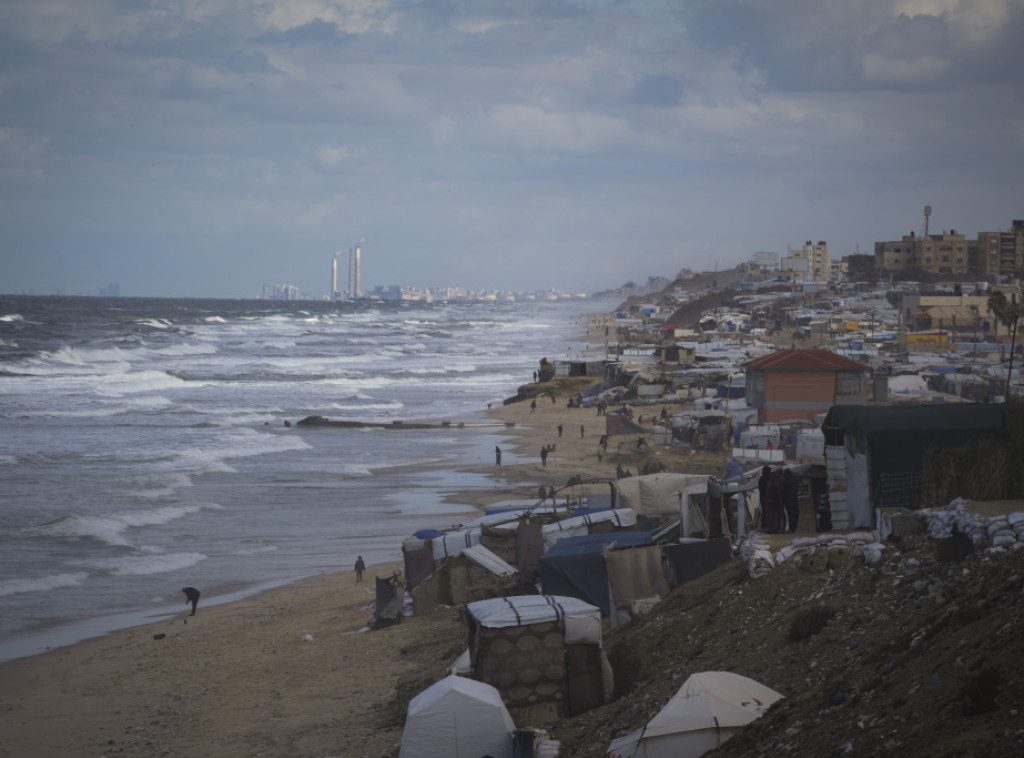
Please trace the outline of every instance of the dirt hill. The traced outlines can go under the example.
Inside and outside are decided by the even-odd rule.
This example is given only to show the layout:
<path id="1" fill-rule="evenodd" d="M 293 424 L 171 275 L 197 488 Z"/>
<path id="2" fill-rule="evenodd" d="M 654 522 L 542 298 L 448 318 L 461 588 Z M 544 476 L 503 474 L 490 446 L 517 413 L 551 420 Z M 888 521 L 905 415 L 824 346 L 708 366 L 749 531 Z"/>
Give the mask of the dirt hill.
<path id="1" fill-rule="evenodd" d="M 782 755 L 825 756 L 1007 756 L 1024 754 L 1024 550 L 998 557 L 976 552 L 960 562 L 939 560 L 937 542 L 922 534 L 889 543 L 880 561 L 870 566 L 858 560 L 822 573 L 784 563 L 760 579 L 752 579 L 739 559 L 671 593 L 649 615 L 605 638 L 616 674 L 619 699 L 609 705 L 549 727 L 564 756 L 603 755 L 610 741 L 640 727 L 656 713 L 692 672 L 724 669 L 754 678 L 786 696 L 741 735 L 713 753 L 717 756 Z"/>

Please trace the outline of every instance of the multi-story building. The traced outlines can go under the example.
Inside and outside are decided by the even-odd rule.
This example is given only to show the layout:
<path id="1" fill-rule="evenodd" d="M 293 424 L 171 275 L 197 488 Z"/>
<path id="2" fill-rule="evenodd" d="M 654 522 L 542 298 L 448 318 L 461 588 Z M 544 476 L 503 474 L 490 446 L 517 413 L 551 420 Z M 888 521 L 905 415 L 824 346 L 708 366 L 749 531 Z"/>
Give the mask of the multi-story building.
<path id="1" fill-rule="evenodd" d="M 969 272 L 968 242 L 963 234 L 951 230 L 938 235 L 927 235 L 918 237 L 912 232 L 908 235 L 904 235 L 900 241 L 875 242 L 875 266 L 880 271 L 896 271 L 914 269 L 936 274 L 965 274 Z"/>
<path id="2" fill-rule="evenodd" d="M 825 282 L 830 281 L 831 271 L 831 254 L 825 241 L 819 241 L 816 245 L 808 240 L 801 249 L 790 249 L 788 257 L 783 257 L 780 262 L 780 272 L 782 276 L 798 281 Z"/>
<path id="3" fill-rule="evenodd" d="M 977 242 L 978 272 L 990 276 L 1008 276 L 1021 277 L 1024 273 L 1024 219 L 1014 219 L 1009 231 L 1001 232 L 979 232 Z"/>

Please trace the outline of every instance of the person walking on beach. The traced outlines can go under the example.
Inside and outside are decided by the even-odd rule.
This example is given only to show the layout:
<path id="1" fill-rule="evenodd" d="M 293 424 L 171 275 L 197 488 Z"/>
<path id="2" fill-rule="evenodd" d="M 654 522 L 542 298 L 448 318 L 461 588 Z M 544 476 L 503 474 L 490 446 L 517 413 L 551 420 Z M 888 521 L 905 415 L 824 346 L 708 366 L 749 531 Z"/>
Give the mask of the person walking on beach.
<path id="1" fill-rule="evenodd" d="M 564 425 L 560 424 L 557 426 L 558 436 L 562 437 L 563 430 L 563 426 Z"/>
<path id="2" fill-rule="evenodd" d="M 186 603 L 192 603 L 192 611 L 190 615 L 192 616 L 196 615 L 196 610 L 200 595 L 200 591 L 193 587 L 184 587 L 182 590 L 186 597 Z"/>
<path id="3" fill-rule="evenodd" d="M 548 447 L 546 446 L 542 447 L 541 454 L 542 465 L 546 467 L 547 460 L 548 454 Z"/>
<path id="4" fill-rule="evenodd" d="M 535 412 L 537 405 L 536 401 L 535 399 L 531 401 L 530 408 L 530 412 L 531 414 L 535 413 Z"/>
<path id="5" fill-rule="evenodd" d="M 501 463 L 502 452 L 499 446 L 495 446 L 495 465 L 500 467 Z"/>
<path id="6" fill-rule="evenodd" d="M 354 568 L 356 576 L 356 583 L 361 583 L 363 579 L 363 575 L 365 570 L 365 564 L 363 560 L 362 556 L 358 556 L 357 560 L 355 563 Z"/>
<path id="7" fill-rule="evenodd" d="M 582 439 L 585 435 L 585 425 L 581 424 L 580 427 L 580 436 Z"/>

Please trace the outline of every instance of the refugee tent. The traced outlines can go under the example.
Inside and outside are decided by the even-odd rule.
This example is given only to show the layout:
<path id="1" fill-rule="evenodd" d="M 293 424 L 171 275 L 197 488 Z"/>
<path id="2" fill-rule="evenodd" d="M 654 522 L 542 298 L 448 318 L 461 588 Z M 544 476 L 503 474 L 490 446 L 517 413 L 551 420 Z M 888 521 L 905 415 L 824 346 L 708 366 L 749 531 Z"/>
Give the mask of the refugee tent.
<path id="1" fill-rule="evenodd" d="M 692 674 L 664 707 L 643 728 L 612 742 L 608 750 L 608 758 L 695 758 L 718 747 L 760 716 L 783 695 L 751 679 L 731 672 L 713 671 Z"/>
<path id="2" fill-rule="evenodd" d="M 533 718 L 560 718 L 579 714 L 607 702 L 612 695 L 613 676 L 603 649 L 600 609 L 575 598 L 549 595 L 528 595 L 477 601 L 466 606 L 471 671 L 474 678 L 497 687 L 507 707 L 529 709 Z"/>
<path id="3" fill-rule="evenodd" d="M 655 517 L 667 515 L 675 517 L 679 515 L 680 507 L 680 499 L 705 490 L 709 476 L 671 473 L 660 473 L 619 479 L 616 483 L 620 507 L 630 508 L 642 515 Z"/>
<path id="4" fill-rule="evenodd" d="M 609 617 L 613 606 L 611 589 L 604 550 L 642 545 L 650 543 L 651 533 L 633 531 L 590 535 L 563 538 L 553 545 L 540 560 L 540 581 L 545 594 L 560 595 L 578 598 L 600 608 L 603 616 Z"/>
<path id="5" fill-rule="evenodd" d="M 440 605 L 462 605 L 469 602 L 512 593 L 518 583 L 518 568 L 509 564 L 482 545 L 474 545 L 464 549 L 460 555 L 450 558 L 432 574 L 424 579 L 414 588 L 410 590 L 416 612 L 421 612 Z"/>
<path id="6" fill-rule="evenodd" d="M 404 758 L 476 758 L 487 755 L 497 758 L 512 758 L 514 723 L 497 690 L 486 683 L 452 675 L 441 680 L 417 695 L 409 703 L 399 757 Z"/>

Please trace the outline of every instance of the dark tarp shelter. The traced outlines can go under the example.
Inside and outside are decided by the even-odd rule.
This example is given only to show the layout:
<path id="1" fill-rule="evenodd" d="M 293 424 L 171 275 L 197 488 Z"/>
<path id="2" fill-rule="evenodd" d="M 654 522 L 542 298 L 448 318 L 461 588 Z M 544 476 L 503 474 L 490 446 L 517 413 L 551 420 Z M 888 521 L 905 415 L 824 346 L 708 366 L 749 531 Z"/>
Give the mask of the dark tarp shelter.
<path id="1" fill-rule="evenodd" d="M 1004 407 L 998 404 L 960 403 L 930 404 L 835 406 L 831 408 L 822 426 L 827 446 L 845 446 L 849 456 L 867 456 L 868 480 L 872 506 L 879 505 L 878 498 L 883 477 L 894 478 L 921 473 L 925 455 L 930 449 L 961 446 L 972 443 L 982 437 L 1002 438 Z M 911 502 L 909 507 L 917 507 L 920 502 Z"/>
<path id="2" fill-rule="evenodd" d="M 623 548 L 649 544 L 651 537 L 651 532 L 629 531 L 562 538 L 555 543 L 540 560 L 540 578 L 545 594 L 558 595 L 581 599 L 601 609 L 602 616 L 611 615 L 612 603 L 607 567 L 604 556 L 605 547 Z"/>

